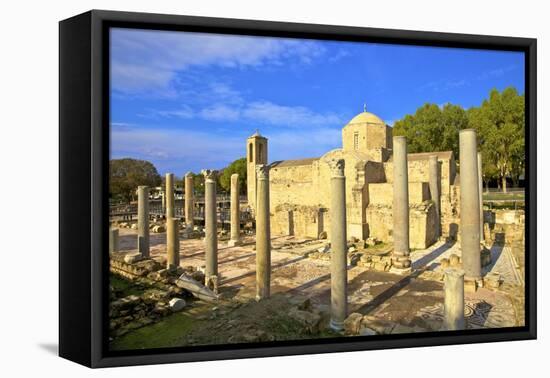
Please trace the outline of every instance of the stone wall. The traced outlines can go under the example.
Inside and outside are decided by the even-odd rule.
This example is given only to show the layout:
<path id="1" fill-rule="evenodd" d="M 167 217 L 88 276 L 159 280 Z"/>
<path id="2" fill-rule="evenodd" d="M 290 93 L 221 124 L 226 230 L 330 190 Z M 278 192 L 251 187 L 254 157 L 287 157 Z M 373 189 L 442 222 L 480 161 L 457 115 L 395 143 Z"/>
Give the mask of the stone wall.
<path id="1" fill-rule="evenodd" d="M 391 207 L 393 203 L 393 184 L 385 183 L 368 183 L 369 199 L 369 204 L 387 206 Z M 427 200 L 431 199 L 429 190 L 429 186 L 427 182 L 409 182 L 409 204 L 419 204 Z"/>
<path id="2" fill-rule="evenodd" d="M 437 153 L 424 153 L 408 154 L 408 177 L 410 182 L 429 182 L 429 156 L 434 154 L 438 155 L 438 161 L 440 165 L 440 172 L 441 186 L 440 193 L 442 197 L 448 195 L 450 190 L 450 185 L 453 185 L 456 177 L 456 165 L 453 154 L 450 152 L 439 152 Z M 393 161 L 384 163 L 385 176 L 388 183 L 393 183 Z"/>
<path id="3" fill-rule="evenodd" d="M 391 148 L 392 132 L 391 128 L 383 124 L 365 123 L 357 123 L 355 124 L 350 124 L 342 129 L 342 145 L 344 150 L 351 151 L 353 150 L 364 151 L 372 149 L 386 148 Z M 355 139 L 355 135 L 357 135 L 357 145 Z"/>
<path id="4" fill-rule="evenodd" d="M 311 164 L 306 165 L 274 166 L 270 171 L 270 204 L 272 209 L 281 204 L 296 204 L 308 206 L 315 205 L 319 203 L 313 181 L 314 170 Z"/>
<path id="5" fill-rule="evenodd" d="M 328 229 L 330 224 L 328 209 L 315 206 L 302 206 L 291 204 L 281 204 L 271 211 L 271 231 L 273 235 L 294 235 L 312 238 L 317 238 L 322 231 L 329 233 Z"/>
<path id="6" fill-rule="evenodd" d="M 525 243 L 525 210 L 486 210 L 484 213 L 484 219 L 486 223 L 484 230 L 485 238 L 490 242 L 495 242 L 501 244 L 512 244 L 516 242 Z"/>
<path id="7" fill-rule="evenodd" d="M 410 206 L 409 217 L 410 249 L 425 249 L 436 241 L 435 230 L 435 222 L 436 220 L 435 207 L 431 199 L 421 203 Z M 393 242 L 393 223 L 392 210 L 391 206 L 371 204 L 367 208 L 367 220 L 369 227 L 369 237 L 378 239 L 384 242 Z"/>
<path id="8" fill-rule="evenodd" d="M 380 146 L 388 143 L 378 141 L 378 147 L 369 149 L 364 144 L 361 151 L 341 149 L 332 150 L 320 158 L 284 161 L 273 163 L 270 172 L 270 195 L 271 225 L 273 235 L 292 235 L 315 238 L 323 231 L 330 233 L 330 172 L 325 161 L 329 159 L 345 159 L 347 228 L 348 236 L 363 239 L 374 237 L 386 242 L 391 242 L 393 191 L 393 161 L 387 161 L 390 151 Z M 411 208 L 411 248 L 424 248 L 436 241 L 434 236 L 436 216 L 429 189 L 429 156 L 434 153 L 409 154 L 409 201 Z M 458 233 L 459 216 L 458 212 L 459 198 L 458 187 L 453 185 L 455 181 L 455 162 L 452 152 L 437 152 L 441 177 L 441 214 L 443 236 L 456 238 Z M 383 126 L 376 130 L 357 128 L 362 143 L 372 138 L 386 138 L 387 129 Z M 344 145 L 352 143 L 353 134 L 356 128 L 348 125 L 343 131 Z"/>

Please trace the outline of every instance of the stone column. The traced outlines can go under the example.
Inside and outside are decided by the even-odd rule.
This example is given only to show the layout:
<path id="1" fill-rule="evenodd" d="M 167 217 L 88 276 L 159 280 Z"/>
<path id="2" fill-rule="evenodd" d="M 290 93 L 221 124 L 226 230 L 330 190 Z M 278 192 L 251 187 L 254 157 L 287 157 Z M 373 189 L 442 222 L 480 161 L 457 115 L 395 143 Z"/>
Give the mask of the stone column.
<path id="1" fill-rule="evenodd" d="M 142 258 L 148 258 L 150 254 L 149 233 L 149 188 L 146 186 L 138 186 L 138 251 Z"/>
<path id="2" fill-rule="evenodd" d="M 205 273 L 205 285 L 213 289 L 212 283 L 217 281 L 218 270 L 217 253 L 217 219 L 216 196 L 216 190 L 215 173 L 211 170 L 203 170 L 202 173 L 205 178 L 205 211 L 204 215 L 205 221 L 205 262 L 206 266 Z"/>
<path id="3" fill-rule="evenodd" d="M 479 195 L 480 217 L 480 241 L 483 242 L 484 240 L 484 223 L 483 200 L 483 181 L 482 160 L 482 156 L 481 152 L 478 152 L 477 155 L 478 176 L 479 186 Z"/>
<path id="4" fill-rule="evenodd" d="M 110 228 L 109 233 L 109 253 L 110 255 L 119 251 L 119 229 L 117 228 Z"/>
<path id="5" fill-rule="evenodd" d="M 479 191 L 477 153 L 477 138 L 475 129 L 465 129 L 460 131 L 459 136 L 460 172 L 460 216 L 461 248 L 463 265 L 466 280 L 479 280 L 481 276 L 480 237 L 480 226 Z"/>
<path id="6" fill-rule="evenodd" d="M 455 269 L 448 269 L 445 271 L 444 286 L 444 291 L 445 295 L 444 302 L 444 330 L 460 330 L 465 328 L 464 309 L 464 271 Z"/>
<path id="7" fill-rule="evenodd" d="M 239 181 L 238 183 L 239 175 L 237 174 L 231 174 L 231 201 L 230 205 L 231 235 L 230 239 L 228 243 L 229 246 L 235 246 L 241 244 L 240 237 L 240 220 L 239 197 Z"/>
<path id="8" fill-rule="evenodd" d="M 166 222 L 167 228 L 167 269 L 172 270 L 176 269 L 179 265 L 180 260 L 179 255 L 179 220 L 176 218 L 167 218 Z"/>
<path id="9" fill-rule="evenodd" d="M 194 186 L 194 182 L 193 175 L 190 171 L 184 176 L 185 188 L 185 220 L 187 229 L 192 230 L 194 225 L 194 191 L 193 193 Z"/>
<path id="10" fill-rule="evenodd" d="M 441 223 L 440 200 L 440 189 L 439 191 L 440 181 L 439 166 L 438 159 L 436 155 L 431 155 L 429 158 L 429 185 L 431 196 L 435 206 L 436 216 L 435 233 L 437 239 L 441 236 Z"/>
<path id="11" fill-rule="evenodd" d="M 333 159 L 328 162 L 331 171 L 330 188 L 330 198 L 331 256 L 331 314 L 330 327 L 336 331 L 340 331 L 344 328 L 344 324 L 347 314 L 347 259 L 346 206 L 345 183 L 345 177 L 344 173 L 345 163 L 343 159 Z"/>
<path id="12" fill-rule="evenodd" d="M 175 209 L 174 205 L 175 201 L 174 192 L 174 175 L 171 173 L 167 173 L 165 177 L 165 199 L 166 215 L 166 219 L 173 218 L 175 214 Z"/>
<path id="13" fill-rule="evenodd" d="M 399 271 L 404 272 L 410 271 L 411 265 L 409 243 L 409 205 L 408 182 L 408 172 L 407 141 L 405 136 L 395 136 L 393 139 L 393 241 L 394 245 L 393 258 L 393 267 Z"/>
<path id="14" fill-rule="evenodd" d="M 270 237 L 270 233 L 269 178 L 269 166 L 261 164 L 256 166 L 257 177 L 256 216 L 256 300 L 267 299 L 270 295 L 271 252 Z"/>

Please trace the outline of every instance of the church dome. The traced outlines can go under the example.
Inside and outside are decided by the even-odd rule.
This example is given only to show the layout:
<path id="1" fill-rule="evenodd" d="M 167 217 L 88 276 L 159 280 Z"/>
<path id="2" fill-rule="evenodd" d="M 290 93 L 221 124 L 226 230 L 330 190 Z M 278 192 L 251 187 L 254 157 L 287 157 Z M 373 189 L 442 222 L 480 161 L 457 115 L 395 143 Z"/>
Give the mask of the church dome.
<path id="1" fill-rule="evenodd" d="M 365 111 L 355 116 L 348 124 L 365 123 L 385 124 L 383 120 L 376 115 Z"/>

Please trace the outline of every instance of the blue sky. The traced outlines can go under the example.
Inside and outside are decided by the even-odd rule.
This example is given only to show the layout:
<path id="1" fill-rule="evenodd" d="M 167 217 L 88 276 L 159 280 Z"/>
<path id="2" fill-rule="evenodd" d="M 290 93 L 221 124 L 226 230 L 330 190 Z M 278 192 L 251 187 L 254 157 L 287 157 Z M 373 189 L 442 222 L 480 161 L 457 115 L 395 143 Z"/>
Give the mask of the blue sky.
<path id="1" fill-rule="evenodd" d="M 197 172 L 204 168 L 219 169 L 236 159 L 245 156 L 245 140 L 257 129 L 269 139 L 269 161 L 320 156 L 330 150 L 341 146 L 341 128 L 366 105 L 367 110 L 378 115 L 390 125 L 426 102 L 442 105 L 449 102 L 466 108 L 479 105 L 492 88 L 502 89 L 514 85 L 520 93 L 524 93 L 524 58 L 522 53 L 329 41 L 288 39 L 126 29 L 111 29 L 111 158 L 132 157 L 151 161 L 162 174 L 171 172 L 180 177 L 188 171 Z"/>

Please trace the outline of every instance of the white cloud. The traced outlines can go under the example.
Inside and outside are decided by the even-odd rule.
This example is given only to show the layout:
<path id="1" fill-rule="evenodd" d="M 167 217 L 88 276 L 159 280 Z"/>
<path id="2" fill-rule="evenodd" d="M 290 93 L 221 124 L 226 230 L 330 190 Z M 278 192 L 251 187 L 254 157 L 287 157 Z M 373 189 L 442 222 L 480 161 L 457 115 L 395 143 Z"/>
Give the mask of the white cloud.
<path id="1" fill-rule="evenodd" d="M 160 169 L 165 166 L 174 167 L 182 166 L 181 170 L 190 169 L 197 171 L 202 168 L 218 169 L 237 158 L 245 155 L 245 139 L 212 133 L 194 131 L 187 129 L 145 128 L 135 127 L 131 129 L 119 130 L 115 128 L 111 130 L 111 144 L 116 147 L 113 152 L 111 158 L 133 157 L 152 161 Z M 173 172 L 179 174 L 185 172 Z"/>
<path id="2" fill-rule="evenodd" d="M 202 109 L 200 112 L 200 117 L 206 120 L 213 121 L 237 121 L 240 117 L 240 110 L 224 105 L 215 105 Z"/>
<path id="3" fill-rule="evenodd" d="M 111 128 L 111 146 L 116 146 L 112 152 L 111 158 L 129 157 L 143 159 L 150 161 L 155 165 L 161 174 L 171 171 L 177 175 L 181 175 L 189 170 L 197 172 L 204 168 L 215 169 L 220 169 L 236 159 L 246 155 L 246 135 L 230 136 L 221 133 L 196 131 L 182 128 L 174 129 L 133 126 L 125 129 Z M 331 150 L 341 146 L 341 128 L 334 128 L 320 127 L 315 129 L 273 130 L 266 135 L 269 140 L 269 161 L 314 157 L 318 157 Z"/>
<path id="4" fill-rule="evenodd" d="M 306 158 L 319 157 L 332 149 L 341 147 L 341 127 L 333 128 L 320 127 L 315 129 L 302 129 L 272 133 L 268 135 L 269 151 L 269 162 L 281 160 Z"/>
<path id="5" fill-rule="evenodd" d="M 123 93 L 134 93 L 152 90 L 168 89 L 176 73 L 194 66 L 213 66 L 243 68 L 248 67 L 259 67 L 265 65 L 282 65 L 287 59 L 303 64 L 310 64 L 325 52 L 325 48 L 318 42 L 267 37 L 259 37 L 164 31 L 151 31 L 115 28 L 111 32 L 112 88 Z"/>
<path id="6" fill-rule="evenodd" d="M 153 111 L 152 114 L 164 117 L 171 118 L 176 117 L 174 118 L 190 119 L 195 117 L 195 114 L 193 110 L 190 106 L 186 105 L 182 105 L 180 108 L 173 110 L 167 110 Z"/>
<path id="7" fill-rule="evenodd" d="M 516 65 L 508 65 L 510 66 L 502 67 L 486 71 L 480 74 L 477 78 L 479 80 L 485 80 L 496 77 L 499 77 L 510 71 L 514 70 L 516 67 Z"/>
<path id="8" fill-rule="evenodd" d="M 256 122 L 277 126 L 298 127 L 309 127 L 318 126 L 337 125 L 342 123 L 342 117 L 332 113 L 318 113 L 313 111 L 308 108 L 300 106 L 288 106 L 280 105 L 267 101 L 260 101 L 249 103 L 242 113 L 244 118 Z"/>
<path id="9" fill-rule="evenodd" d="M 156 117 L 191 119 L 196 118 L 211 121 L 229 122 L 244 121 L 255 124 L 293 128 L 301 127 L 305 128 L 335 126 L 340 126 L 345 123 L 346 117 L 330 112 L 322 113 L 316 112 L 306 107 L 300 106 L 288 106 L 276 104 L 268 101 L 256 101 L 240 105 L 223 104 L 223 103 L 211 105 L 198 109 L 194 109 L 187 105 L 184 105 L 180 108 L 172 110 L 151 110 L 146 114 L 142 115 L 146 118 L 158 118 Z"/>

